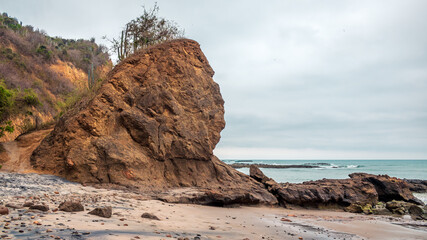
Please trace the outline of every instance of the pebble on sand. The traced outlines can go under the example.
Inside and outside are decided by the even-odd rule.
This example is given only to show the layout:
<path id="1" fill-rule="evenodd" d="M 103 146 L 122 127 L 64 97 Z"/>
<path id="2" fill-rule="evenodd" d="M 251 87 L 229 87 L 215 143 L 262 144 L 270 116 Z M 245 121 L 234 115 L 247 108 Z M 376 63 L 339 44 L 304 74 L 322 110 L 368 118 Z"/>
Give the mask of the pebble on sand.
<path id="1" fill-rule="evenodd" d="M 145 218 L 153 220 L 160 220 L 158 217 L 153 214 L 149 213 L 145 212 L 147 213 L 144 213 L 140 216 L 143 218 Z"/>
<path id="2" fill-rule="evenodd" d="M 49 207 L 45 205 L 33 205 L 28 208 L 30 209 L 39 210 L 45 212 L 49 210 Z"/>
<path id="3" fill-rule="evenodd" d="M 8 215 L 9 213 L 9 209 L 7 207 L 1 206 L 0 207 L 0 215 Z"/>

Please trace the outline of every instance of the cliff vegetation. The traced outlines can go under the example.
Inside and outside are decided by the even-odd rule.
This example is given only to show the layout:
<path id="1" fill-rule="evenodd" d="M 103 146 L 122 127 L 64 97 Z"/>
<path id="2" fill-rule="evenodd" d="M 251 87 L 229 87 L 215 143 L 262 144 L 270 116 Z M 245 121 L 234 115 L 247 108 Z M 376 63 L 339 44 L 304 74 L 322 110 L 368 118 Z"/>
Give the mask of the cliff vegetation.
<path id="1" fill-rule="evenodd" d="M 0 141 L 9 141 L 21 134 L 52 123 L 85 94 L 89 91 L 89 87 L 93 88 L 96 83 L 104 79 L 112 66 L 108 53 L 108 49 L 104 46 L 96 44 L 94 38 L 88 40 L 80 39 L 76 40 L 49 36 L 42 30 L 37 29 L 29 25 L 24 25 L 18 19 L 11 17 L 6 13 L 2 13 L 0 18 Z"/>

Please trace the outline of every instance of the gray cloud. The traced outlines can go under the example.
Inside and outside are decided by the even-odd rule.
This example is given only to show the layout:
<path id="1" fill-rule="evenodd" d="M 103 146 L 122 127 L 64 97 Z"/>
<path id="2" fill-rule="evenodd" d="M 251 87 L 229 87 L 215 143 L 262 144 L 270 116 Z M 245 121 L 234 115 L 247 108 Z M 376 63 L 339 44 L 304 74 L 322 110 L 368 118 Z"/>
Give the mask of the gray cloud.
<path id="1" fill-rule="evenodd" d="M 226 104 L 226 117 L 227 125 L 217 151 L 220 157 L 245 157 L 248 148 L 257 149 L 251 153 L 253 158 L 264 158 L 269 151 L 274 152 L 274 158 L 305 157 L 328 158 L 332 157 L 349 158 L 356 156 L 367 158 L 427 158 L 427 43 L 427 22 L 425 17 L 426 1 L 421 0 L 345 1 L 339 0 L 315 1 L 227 1 L 223 0 L 211 1 L 184 0 L 179 1 L 158 0 L 160 15 L 174 20 L 186 30 L 186 35 L 198 41 L 216 72 L 215 79 L 220 85 Z M 124 24 L 141 13 L 143 2 L 152 7 L 155 1 L 46 1 L 1 0 L 1 8 L 25 22 L 44 29 L 50 34 L 73 38 L 95 36 L 98 41 L 104 35 L 112 37 L 118 33 Z"/>

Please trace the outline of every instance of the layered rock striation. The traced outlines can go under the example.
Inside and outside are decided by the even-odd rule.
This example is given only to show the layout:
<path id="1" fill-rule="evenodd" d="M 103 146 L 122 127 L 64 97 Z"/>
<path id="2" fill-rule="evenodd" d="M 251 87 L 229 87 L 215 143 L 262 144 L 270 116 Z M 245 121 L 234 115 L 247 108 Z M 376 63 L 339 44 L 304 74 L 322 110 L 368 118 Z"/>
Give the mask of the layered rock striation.
<path id="1" fill-rule="evenodd" d="M 226 201 L 233 202 L 233 199 L 243 199 L 249 203 L 275 203 L 276 199 L 257 182 L 220 161 L 213 154 L 213 150 L 220 139 L 220 132 L 225 127 L 223 102 L 219 87 L 212 79 L 214 73 L 197 42 L 190 40 L 175 40 L 148 48 L 124 60 L 114 68 L 95 95 L 79 103 L 79 105 L 62 117 L 49 136 L 45 138 L 31 156 L 31 164 L 37 171 L 57 175 L 75 182 L 99 184 L 114 184 L 135 187 L 145 190 L 157 190 L 181 187 L 195 187 L 217 192 L 227 197 Z"/>

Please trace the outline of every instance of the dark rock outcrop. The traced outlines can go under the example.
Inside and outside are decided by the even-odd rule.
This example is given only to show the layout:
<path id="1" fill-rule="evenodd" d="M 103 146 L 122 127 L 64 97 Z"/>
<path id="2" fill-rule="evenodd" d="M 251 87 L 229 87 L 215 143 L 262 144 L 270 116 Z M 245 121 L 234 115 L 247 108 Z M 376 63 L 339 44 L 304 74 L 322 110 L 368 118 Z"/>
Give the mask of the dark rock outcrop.
<path id="1" fill-rule="evenodd" d="M 369 204 L 374 205 L 378 199 L 378 195 L 371 183 L 354 181 L 353 179 L 324 179 L 322 180 L 306 182 L 301 184 L 293 184 L 285 185 L 278 189 L 277 193 L 281 200 L 287 203 L 292 204 L 309 207 L 348 207 L 354 204 L 364 205 Z"/>
<path id="2" fill-rule="evenodd" d="M 250 171 L 250 176 L 256 180 L 264 184 L 267 189 L 276 196 L 282 206 L 286 206 L 290 204 L 299 206 L 320 208 L 325 207 L 348 207 L 352 204 L 358 203 L 363 205 L 370 204 L 375 204 L 377 200 L 377 194 L 374 187 L 369 183 L 356 184 L 352 179 L 325 179 L 317 181 L 311 181 L 298 184 L 278 184 L 272 179 L 267 177 L 255 166 L 251 166 Z"/>
<path id="3" fill-rule="evenodd" d="M 401 179 L 393 177 L 389 177 L 388 175 L 375 175 L 364 173 L 354 173 L 349 175 L 351 179 L 355 180 L 359 182 L 369 182 L 374 186 L 376 191 L 378 195 L 378 200 L 384 202 L 395 200 L 401 200 L 407 202 L 423 205 L 423 202 L 413 196 L 412 192 L 411 192 L 409 184 L 405 181 Z"/>
<path id="4" fill-rule="evenodd" d="M 404 179 L 409 185 L 410 190 L 413 192 L 423 193 L 427 193 L 427 180 L 413 179 Z"/>
<path id="5" fill-rule="evenodd" d="M 298 184 L 283 183 L 279 184 L 270 178 L 266 177 L 256 166 L 251 166 L 250 171 L 250 176 L 254 179 L 263 184 L 270 192 L 276 196 L 280 204 L 285 206 L 290 205 L 294 205 L 306 207 L 322 208 L 326 207 L 341 208 L 353 212 L 364 212 L 368 214 L 372 213 L 385 211 L 372 208 L 380 201 L 401 200 L 408 204 L 413 204 L 424 205 L 421 201 L 414 197 L 409 189 L 409 185 L 405 181 L 385 175 L 376 175 L 361 173 L 357 173 L 351 174 L 349 179 L 324 179 L 316 181 L 310 181 Z M 393 213 L 392 207 L 387 207 Z"/>
<path id="6" fill-rule="evenodd" d="M 249 204 L 264 203 L 275 204 L 277 200 L 257 182 L 220 161 L 213 154 L 213 150 L 220 138 L 220 132 L 225 127 L 223 101 L 217 84 L 211 79 L 214 73 L 197 42 L 190 40 L 176 40 L 148 48 L 124 60 L 114 68 L 95 95 L 82 101 L 72 110 L 62 117 L 49 136 L 45 138 L 31 156 L 31 164 L 39 172 L 57 175 L 76 182 L 95 184 L 114 184 L 137 188 L 143 191 L 164 190 L 183 187 L 194 187 L 207 192 L 214 190 L 220 196 L 228 197 L 224 202 L 233 202 L 244 201 Z"/>

